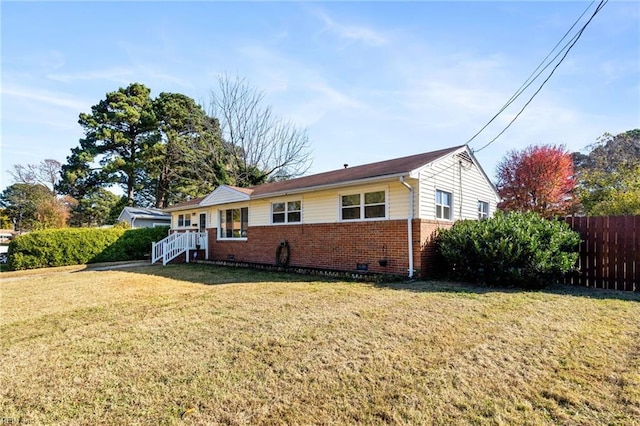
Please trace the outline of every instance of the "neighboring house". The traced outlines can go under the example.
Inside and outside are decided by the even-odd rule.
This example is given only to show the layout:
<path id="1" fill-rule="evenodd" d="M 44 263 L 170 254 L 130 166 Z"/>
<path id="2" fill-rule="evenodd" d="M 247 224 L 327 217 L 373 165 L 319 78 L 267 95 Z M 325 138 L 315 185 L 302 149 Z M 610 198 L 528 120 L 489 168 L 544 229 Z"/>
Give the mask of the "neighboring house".
<path id="1" fill-rule="evenodd" d="M 413 276 L 416 272 L 424 275 L 430 266 L 430 243 L 436 229 L 449 227 L 458 219 L 477 219 L 491 216 L 496 208 L 498 197 L 496 190 L 466 145 L 465 145 L 416 155 L 332 171 L 279 182 L 269 183 L 250 188 L 244 188 L 222 185 L 207 196 L 171 206 L 163 210 L 171 213 L 171 228 L 174 233 L 184 231 L 200 231 L 208 234 L 196 234 L 199 249 L 203 238 L 207 241 L 205 256 L 210 260 L 270 264 L 286 263 L 290 266 L 345 271 L 363 271 Z M 285 242 L 287 246 L 287 259 L 277 259 Z M 161 244 L 154 259 L 163 254 Z"/>
<path id="2" fill-rule="evenodd" d="M 8 230 L 0 229 L 0 263 L 7 263 L 8 249 L 10 242 L 18 233 L 12 230 Z"/>
<path id="3" fill-rule="evenodd" d="M 116 222 L 127 222 L 133 228 L 139 228 L 163 226 L 171 226 L 171 214 L 170 214 L 158 209 L 148 208 L 125 207 L 120 214 Z"/>
<path id="4" fill-rule="evenodd" d="M 18 233 L 15 231 L 7 229 L 0 229 L 0 243 L 9 243 Z"/>

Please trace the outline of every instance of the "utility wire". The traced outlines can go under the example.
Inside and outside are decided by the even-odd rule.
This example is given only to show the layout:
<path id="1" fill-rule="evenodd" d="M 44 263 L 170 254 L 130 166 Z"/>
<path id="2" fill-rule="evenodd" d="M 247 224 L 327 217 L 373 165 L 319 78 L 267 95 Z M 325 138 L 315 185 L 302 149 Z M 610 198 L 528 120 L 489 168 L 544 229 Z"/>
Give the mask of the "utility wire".
<path id="1" fill-rule="evenodd" d="M 512 103 L 527 88 L 539 77 L 542 72 L 551 65 L 556 58 L 562 54 L 563 55 L 540 86 L 534 93 L 517 114 L 499 134 L 486 144 L 473 152 L 478 152 L 484 149 L 494 142 L 510 127 L 537 95 L 555 72 L 559 65 L 563 62 L 570 51 L 581 37 L 584 31 L 593 19 L 610 0 L 601 0 L 591 16 L 585 24 L 581 28 L 554 57 L 547 65 L 542 68 L 532 80 L 528 81 L 531 77 L 528 78 L 523 85 L 491 119 L 488 123 L 483 126 L 467 143 L 474 139 Z M 552 50 L 538 67 L 532 74 L 535 74 L 557 47 L 567 36 L 570 31 L 575 27 L 577 23 L 585 14 L 594 2 L 592 2 Z"/>
<path id="2" fill-rule="evenodd" d="M 491 119 L 476 133 L 465 143 L 468 144 L 472 141 L 485 129 L 509 106 L 547 69 L 562 53 L 576 36 L 574 36 L 545 66 L 545 63 L 562 42 L 566 39 L 569 34 L 595 2 L 595 0 L 593 0 L 582 13 L 573 24 L 565 33 L 561 39 L 556 44 L 553 48 L 540 63 L 534 71 L 529 75 L 525 81 L 516 91 L 511 97 Z"/>

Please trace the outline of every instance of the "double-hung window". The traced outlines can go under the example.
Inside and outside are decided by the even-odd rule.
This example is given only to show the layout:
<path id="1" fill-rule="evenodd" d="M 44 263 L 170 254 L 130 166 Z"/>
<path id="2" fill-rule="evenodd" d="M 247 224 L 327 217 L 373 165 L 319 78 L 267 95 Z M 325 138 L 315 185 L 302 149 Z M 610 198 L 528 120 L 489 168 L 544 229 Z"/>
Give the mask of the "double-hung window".
<path id="1" fill-rule="evenodd" d="M 246 238 L 247 236 L 248 222 L 248 207 L 243 208 L 229 209 L 220 211 L 220 217 L 219 238 L 223 239 Z"/>
<path id="2" fill-rule="evenodd" d="M 482 201 L 478 201 L 478 219 L 483 219 L 488 218 L 489 214 L 489 203 L 487 202 Z"/>
<path id="3" fill-rule="evenodd" d="M 387 214 L 386 195 L 385 191 L 370 192 L 357 194 L 341 195 L 341 220 L 350 220 L 373 219 L 386 218 Z"/>
<path id="4" fill-rule="evenodd" d="M 452 220 L 452 195 L 451 193 L 439 190 L 436 190 L 436 218 L 441 219 Z"/>
<path id="5" fill-rule="evenodd" d="M 278 202 L 272 203 L 272 224 L 291 223 L 297 223 L 301 222 L 301 201 L 289 201 L 287 202 Z"/>
<path id="6" fill-rule="evenodd" d="M 191 215 L 189 214 L 179 214 L 178 217 L 178 227 L 187 227 L 191 226 Z"/>

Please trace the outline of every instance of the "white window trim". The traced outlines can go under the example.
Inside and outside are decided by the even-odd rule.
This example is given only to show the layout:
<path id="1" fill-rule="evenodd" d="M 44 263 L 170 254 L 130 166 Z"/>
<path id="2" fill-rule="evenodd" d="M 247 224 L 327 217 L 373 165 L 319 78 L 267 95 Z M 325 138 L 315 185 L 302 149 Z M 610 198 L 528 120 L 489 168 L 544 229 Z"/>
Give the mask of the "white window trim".
<path id="1" fill-rule="evenodd" d="M 490 203 L 486 201 L 480 200 L 478 200 L 477 206 L 478 206 L 477 210 L 478 214 L 478 219 L 480 219 L 489 218 L 490 210 Z M 482 217 L 480 217 L 481 210 L 480 209 L 480 203 L 482 203 L 486 204 L 487 207 L 486 216 Z"/>
<path id="2" fill-rule="evenodd" d="M 216 241 L 247 241 L 249 237 L 220 237 L 220 231 L 221 227 L 220 214 L 221 211 L 231 210 L 247 208 L 247 232 L 249 227 L 249 210 L 250 210 L 248 205 L 243 205 L 245 206 L 241 206 L 217 209 L 216 214 L 217 219 L 216 220 L 217 225 L 216 232 Z"/>
<path id="3" fill-rule="evenodd" d="M 369 189 L 357 192 L 350 192 L 340 193 L 338 196 L 338 217 L 340 222 L 359 222 L 370 221 L 389 220 L 389 195 L 388 188 L 380 188 L 378 189 Z M 365 212 L 364 195 L 368 193 L 373 193 L 376 192 L 385 192 L 385 215 L 382 217 L 369 218 L 365 218 Z M 360 218 L 356 219 L 343 219 L 342 216 L 342 197 L 350 195 L 360 195 Z"/>
<path id="4" fill-rule="evenodd" d="M 176 218 L 176 229 L 192 229 L 192 223 L 191 218 L 193 217 L 191 213 L 181 213 L 183 214 L 178 214 Z M 185 225 L 184 222 L 184 218 L 185 220 L 188 216 L 190 220 L 189 225 Z M 178 224 L 180 223 L 180 222 L 178 217 L 183 216 L 183 225 Z"/>
<path id="5" fill-rule="evenodd" d="M 441 189 L 436 189 L 434 195 L 434 212 L 436 220 L 449 221 L 454 221 L 454 196 L 453 191 L 449 191 Z M 447 205 L 442 204 L 438 204 L 437 199 L 437 192 L 445 193 L 449 194 L 450 202 L 449 208 L 450 212 L 449 218 L 442 217 L 438 217 L 437 211 L 439 206 L 445 207 Z"/>
<path id="6" fill-rule="evenodd" d="M 272 201 L 270 204 L 270 224 L 275 226 L 290 225 L 298 225 L 303 223 L 303 204 L 302 199 L 289 199 L 291 200 L 277 201 Z M 288 215 L 289 211 L 287 210 L 289 202 L 300 202 L 300 220 L 295 222 L 289 222 Z M 273 205 L 277 203 L 285 203 L 285 209 L 284 213 L 285 221 L 283 222 L 273 222 Z"/>

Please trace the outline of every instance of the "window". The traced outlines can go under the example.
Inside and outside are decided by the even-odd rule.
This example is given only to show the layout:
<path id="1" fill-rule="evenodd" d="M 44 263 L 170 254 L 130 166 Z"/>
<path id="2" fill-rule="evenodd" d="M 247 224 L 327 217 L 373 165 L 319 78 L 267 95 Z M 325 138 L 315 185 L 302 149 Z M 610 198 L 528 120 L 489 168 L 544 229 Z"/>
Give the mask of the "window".
<path id="1" fill-rule="evenodd" d="M 452 194 L 444 191 L 436 190 L 436 218 L 441 219 L 452 220 Z"/>
<path id="2" fill-rule="evenodd" d="M 191 226 L 191 215 L 189 214 L 181 214 L 179 215 L 178 216 L 178 227 L 187 227 Z"/>
<path id="3" fill-rule="evenodd" d="M 361 194 L 341 195 L 341 220 L 373 219 L 386 217 L 386 195 L 385 191 L 378 191 Z"/>
<path id="4" fill-rule="evenodd" d="M 297 223 L 301 222 L 301 201 L 290 201 L 288 202 L 278 202 L 272 204 L 272 223 L 276 224 L 283 223 Z"/>
<path id="5" fill-rule="evenodd" d="M 248 208 L 244 208 L 230 209 L 220 211 L 220 227 L 219 238 L 223 239 L 230 238 L 247 238 L 248 218 Z"/>
<path id="6" fill-rule="evenodd" d="M 478 201 L 478 219 L 483 219 L 488 218 L 489 214 L 489 203 L 487 202 L 482 201 Z"/>

